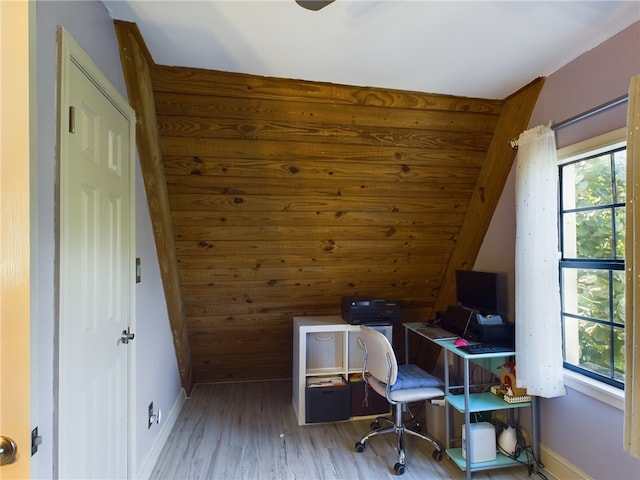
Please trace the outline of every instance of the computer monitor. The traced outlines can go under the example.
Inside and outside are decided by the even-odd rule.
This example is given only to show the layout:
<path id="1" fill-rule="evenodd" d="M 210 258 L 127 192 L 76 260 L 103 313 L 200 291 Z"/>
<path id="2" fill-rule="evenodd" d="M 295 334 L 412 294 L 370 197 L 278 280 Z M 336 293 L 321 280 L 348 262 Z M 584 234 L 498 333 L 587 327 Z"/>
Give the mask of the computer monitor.
<path id="1" fill-rule="evenodd" d="M 485 272 L 469 270 L 456 270 L 456 299 L 457 305 L 471 308 L 477 310 L 484 315 L 501 313 L 500 288 L 500 283 L 499 274 L 494 272 Z"/>

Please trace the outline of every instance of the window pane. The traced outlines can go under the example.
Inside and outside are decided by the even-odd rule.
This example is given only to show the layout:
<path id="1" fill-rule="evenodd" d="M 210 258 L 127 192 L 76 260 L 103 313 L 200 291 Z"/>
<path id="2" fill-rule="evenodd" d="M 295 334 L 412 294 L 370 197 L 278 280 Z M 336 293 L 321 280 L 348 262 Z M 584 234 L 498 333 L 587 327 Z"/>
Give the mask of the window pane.
<path id="1" fill-rule="evenodd" d="M 614 351 L 614 375 L 615 379 L 621 382 L 624 382 L 625 366 L 625 353 L 624 349 L 625 341 L 625 333 L 624 329 L 620 328 L 614 328 L 614 335 L 613 339 Z"/>
<path id="2" fill-rule="evenodd" d="M 626 230 L 625 226 L 626 216 L 626 207 L 619 207 L 615 209 L 615 218 L 616 240 L 616 251 L 615 258 L 619 259 L 624 260 L 625 256 L 625 252 L 624 247 Z"/>
<path id="3" fill-rule="evenodd" d="M 563 309 L 567 313 L 607 321 L 609 321 L 609 270 L 577 269 L 563 268 L 562 275 Z"/>
<path id="4" fill-rule="evenodd" d="M 616 196 L 615 203 L 622 203 L 626 202 L 626 187 L 625 189 L 626 181 L 626 149 L 614 153 L 614 157 L 616 182 Z"/>
<path id="5" fill-rule="evenodd" d="M 579 324 L 578 320 L 572 317 L 563 316 L 563 331 L 564 337 L 563 341 L 564 355 L 564 361 L 576 366 L 579 365 L 580 351 L 579 337 L 578 330 Z"/>
<path id="6" fill-rule="evenodd" d="M 563 254 L 564 258 L 591 258 L 608 259 L 612 258 L 612 247 L 613 241 L 611 217 L 611 212 L 608 208 L 603 210 L 594 210 L 583 212 L 563 214 Z"/>
<path id="7" fill-rule="evenodd" d="M 579 339 L 581 347 L 580 360 L 579 366 L 609 378 L 611 370 L 610 350 L 611 338 L 611 332 L 610 327 L 596 323 L 587 321 L 579 321 Z"/>
<path id="8" fill-rule="evenodd" d="M 625 270 L 617 270 L 612 272 L 613 276 L 613 307 L 614 309 L 613 322 L 625 325 Z"/>
<path id="9" fill-rule="evenodd" d="M 578 208 L 611 204 L 613 202 L 612 189 L 610 155 L 603 155 L 601 156 L 583 160 L 567 166 L 563 168 L 563 201 L 564 209 L 574 208 Z"/>

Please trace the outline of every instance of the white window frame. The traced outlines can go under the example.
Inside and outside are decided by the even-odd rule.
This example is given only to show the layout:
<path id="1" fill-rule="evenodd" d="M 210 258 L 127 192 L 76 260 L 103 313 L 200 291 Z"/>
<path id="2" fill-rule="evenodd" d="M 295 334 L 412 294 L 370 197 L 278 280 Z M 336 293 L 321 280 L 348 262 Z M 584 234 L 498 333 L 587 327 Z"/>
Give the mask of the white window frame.
<path id="1" fill-rule="evenodd" d="M 618 409 L 624 410 L 624 390 L 615 387 L 577 372 L 568 369 L 564 369 L 564 382 L 566 386 Z M 627 129 L 624 127 L 613 131 L 558 149 L 558 166 L 563 165 L 572 161 L 588 152 L 595 155 L 607 151 L 626 145 L 626 141 Z"/>

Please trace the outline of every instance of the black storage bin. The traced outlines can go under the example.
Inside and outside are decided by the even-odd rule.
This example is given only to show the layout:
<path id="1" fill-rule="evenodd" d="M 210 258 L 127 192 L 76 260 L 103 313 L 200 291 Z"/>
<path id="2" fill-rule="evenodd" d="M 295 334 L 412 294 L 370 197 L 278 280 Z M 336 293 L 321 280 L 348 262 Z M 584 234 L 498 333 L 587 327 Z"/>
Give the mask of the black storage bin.
<path id="1" fill-rule="evenodd" d="M 306 396 L 306 423 L 329 422 L 350 419 L 351 395 L 349 383 L 344 385 L 321 387 L 307 387 L 305 392 Z"/>
<path id="2" fill-rule="evenodd" d="M 386 398 L 380 395 L 373 390 L 370 385 L 362 381 L 357 381 L 355 382 L 351 382 L 351 412 L 352 416 L 361 416 L 386 414 L 390 412 L 390 406 Z M 367 402 L 365 406 L 365 387 L 366 391 Z"/>

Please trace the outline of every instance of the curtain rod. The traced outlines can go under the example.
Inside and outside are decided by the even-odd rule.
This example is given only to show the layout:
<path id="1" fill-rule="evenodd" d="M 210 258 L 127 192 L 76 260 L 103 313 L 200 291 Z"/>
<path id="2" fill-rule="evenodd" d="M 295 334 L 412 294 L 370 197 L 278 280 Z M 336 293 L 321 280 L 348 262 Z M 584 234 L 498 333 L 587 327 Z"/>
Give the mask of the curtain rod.
<path id="1" fill-rule="evenodd" d="M 596 107 L 570 118 L 555 124 L 551 127 L 554 131 L 565 127 L 572 124 L 590 117 L 594 115 L 619 105 L 628 101 L 628 96 L 626 94 L 622 96 Z"/>
<path id="2" fill-rule="evenodd" d="M 622 104 L 628 101 L 628 95 L 626 94 L 584 112 L 552 125 L 551 127 L 554 132 L 560 129 L 588 118 L 592 116 Z M 517 139 L 514 138 L 509 141 L 509 144 L 512 149 L 517 149 L 518 147 Z"/>

